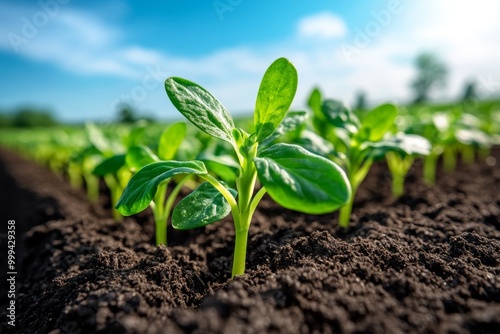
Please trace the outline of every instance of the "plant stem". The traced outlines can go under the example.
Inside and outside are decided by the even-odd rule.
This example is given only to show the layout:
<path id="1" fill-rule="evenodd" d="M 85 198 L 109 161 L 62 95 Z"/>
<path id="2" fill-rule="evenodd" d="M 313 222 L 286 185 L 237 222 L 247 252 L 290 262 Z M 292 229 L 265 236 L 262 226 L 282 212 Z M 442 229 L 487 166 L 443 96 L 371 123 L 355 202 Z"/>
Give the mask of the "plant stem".
<path id="1" fill-rule="evenodd" d="M 192 175 L 188 175 L 178 183 L 177 184 L 168 197 L 166 202 L 165 205 L 163 213 L 164 215 L 164 219 L 167 223 L 170 216 L 171 211 L 174 204 L 175 200 L 180 192 L 180 191 L 184 185 L 186 183 L 192 179 Z"/>
<path id="2" fill-rule="evenodd" d="M 166 182 L 159 185 L 157 192 L 155 196 L 154 203 L 155 205 L 152 206 L 154 215 L 155 224 L 155 228 L 156 244 L 157 246 L 162 244 L 167 246 L 167 224 L 166 219 L 164 216 L 164 205 L 167 187 L 168 183 Z"/>
<path id="3" fill-rule="evenodd" d="M 404 189 L 405 177 L 406 176 L 399 173 L 393 173 L 392 176 L 392 193 L 395 198 L 397 198 L 403 195 L 404 193 Z"/>
<path id="4" fill-rule="evenodd" d="M 236 276 L 243 275 L 245 271 L 246 261 L 247 244 L 248 234 L 249 229 L 236 230 L 235 237 L 235 246 L 233 258 L 232 275 L 231 277 L 234 278 Z"/>
<path id="5" fill-rule="evenodd" d="M 461 156 L 462 160 L 463 163 L 467 164 L 471 164 L 474 162 L 475 158 L 475 154 L 474 147 L 470 145 L 464 145 L 462 148 Z"/>
<path id="6" fill-rule="evenodd" d="M 435 154 L 436 153 L 432 153 L 430 154 L 424 158 L 423 172 L 424 176 L 424 180 L 427 184 L 432 185 L 435 183 L 436 172 L 437 162 L 439 155 Z"/>
<path id="7" fill-rule="evenodd" d="M 455 170 L 456 168 L 456 157 L 454 149 L 451 147 L 445 147 L 443 153 L 443 163 L 444 171 L 447 172 L 451 172 Z"/>
<path id="8" fill-rule="evenodd" d="M 98 201 L 99 195 L 99 179 L 93 175 L 89 174 L 84 174 L 85 183 L 86 183 L 87 192 L 87 196 L 90 202 L 95 203 Z"/>
<path id="9" fill-rule="evenodd" d="M 351 195 L 351 196 L 351 197 L 347 203 L 343 206 L 340 208 L 339 217 L 339 226 L 345 230 L 347 230 L 349 226 L 352 209 L 354 201 L 355 193 L 354 189 Z"/>

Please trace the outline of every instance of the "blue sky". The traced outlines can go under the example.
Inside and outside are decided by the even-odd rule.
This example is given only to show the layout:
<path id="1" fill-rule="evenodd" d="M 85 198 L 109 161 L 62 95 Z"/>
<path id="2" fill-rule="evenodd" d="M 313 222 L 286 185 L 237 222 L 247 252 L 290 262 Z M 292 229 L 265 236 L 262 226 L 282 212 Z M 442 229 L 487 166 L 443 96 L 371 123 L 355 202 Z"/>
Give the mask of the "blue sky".
<path id="1" fill-rule="evenodd" d="M 161 118 L 171 118 L 179 115 L 169 103 L 162 84 L 169 75 L 182 76 L 199 83 L 211 91 L 234 113 L 252 110 L 260 79 L 268 65 L 279 56 L 288 57 L 298 69 L 300 82 L 293 108 L 303 108 L 308 93 L 314 85 L 319 85 L 326 95 L 352 103 L 357 90 L 365 90 L 372 104 L 388 100 L 404 102 L 412 98 L 408 83 L 415 74 L 411 61 L 420 51 L 434 51 L 447 63 L 450 71 L 449 84 L 434 97 L 441 99 L 449 99 L 459 95 L 464 81 L 470 79 L 478 80 L 482 95 L 492 95 L 500 89 L 500 3 L 495 0 L 475 0 L 474 6 L 451 0 L 386 0 L 332 1 L 322 0 L 274 1 L 253 0 L 115 1 L 43 0 L 39 1 L 0 1 L 0 111 L 27 104 L 49 108 L 65 121 L 104 120 L 113 118 L 116 105 L 121 102 L 131 103 L 140 111 Z"/>

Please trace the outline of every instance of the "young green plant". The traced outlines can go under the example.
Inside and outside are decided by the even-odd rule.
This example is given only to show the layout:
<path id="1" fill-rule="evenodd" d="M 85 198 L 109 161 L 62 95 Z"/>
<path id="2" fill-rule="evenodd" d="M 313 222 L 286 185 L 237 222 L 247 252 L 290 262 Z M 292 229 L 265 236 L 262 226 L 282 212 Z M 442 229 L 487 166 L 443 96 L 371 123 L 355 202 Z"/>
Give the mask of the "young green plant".
<path id="1" fill-rule="evenodd" d="M 202 131 L 215 138 L 225 141 L 233 147 L 237 160 L 238 171 L 236 179 L 236 189 L 231 189 L 211 175 L 202 161 L 162 161 L 149 164 L 139 170 L 129 182 L 117 206 L 121 213 L 125 215 L 134 214 L 146 208 L 155 197 L 160 186 L 176 175 L 194 175 L 206 181 L 182 200 L 175 208 L 172 215 L 172 226 L 177 229 L 191 229 L 204 226 L 220 220 L 231 212 L 235 229 L 235 242 L 232 272 L 232 277 L 244 274 L 245 268 L 248 234 L 252 217 L 260 201 L 266 192 L 279 204 L 286 208 L 313 214 L 332 212 L 347 202 L 351 193 L 345 172 L 332 161 L 311 153 L 296 145 L 270 143 L 269 138 L 283 132 L 283 121 L 295 95 L 298 80 L 296 69 L 287 59 L 280 58 L 271 65 L 265 73 L 259 88 L 254 115 L 254 124 L 255 132 L 251 134 L 240 128 L 235 127 L 232 116 L 216 98 L 202 87 L 188 80 L 176 77 L 168 78 L 165 83 L 166 92 L 174 106 L 192 123 Z M 254 193 L 258 179 L 261 184 L 261 189 Z"/>
<path id="2" fill-rule="evenodd" d="M 347 204 L 340 209 L 339 225 L 345 229 L 349 226 L 352 209 L 356 192 L 368 173 L 373 163 L 382 158 L 389 152 L 409 152 L 411 146 L 420 144 L 408 137 L 403 141 L 397 138 L 391 138 L 390 131 L 394 125 L 395 119 L 398 113 L 396 106 L 392 104 L 383 104 L 363 114 L 360 119 L 348 108 L 341 102 L 334 100 L 327 100 L 323 101 L 319 90 L 315 89 L 310 96 L 308 103 L 313 112 L 312 124 L 318 135 L 331 144 L 332 150 L 325 155 L 342 165 L 346 172 L 352 191 Z M 329 147 L 322 143 L 323 150 Z M 315 148 L 320 146 L 316 143 Z M 417 150 L 417 147 L 411 149 Z"/>

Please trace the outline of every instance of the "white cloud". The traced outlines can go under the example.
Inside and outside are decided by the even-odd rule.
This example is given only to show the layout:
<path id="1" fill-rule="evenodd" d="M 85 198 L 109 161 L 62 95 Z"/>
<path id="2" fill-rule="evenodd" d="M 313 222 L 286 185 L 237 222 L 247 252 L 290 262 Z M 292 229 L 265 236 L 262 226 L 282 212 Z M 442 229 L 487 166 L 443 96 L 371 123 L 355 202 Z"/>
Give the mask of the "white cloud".
<path id="1" fill-rule="evenodd" d="M 342 18 L 334 14 L 326 12 L 321 13 L 306 17 L 301 20 L 298 25 L 298 32 L 300 36 L 308 38 L 318 38 L 329 39 L 342 37 L 347 33 L 347 28 Z"/>

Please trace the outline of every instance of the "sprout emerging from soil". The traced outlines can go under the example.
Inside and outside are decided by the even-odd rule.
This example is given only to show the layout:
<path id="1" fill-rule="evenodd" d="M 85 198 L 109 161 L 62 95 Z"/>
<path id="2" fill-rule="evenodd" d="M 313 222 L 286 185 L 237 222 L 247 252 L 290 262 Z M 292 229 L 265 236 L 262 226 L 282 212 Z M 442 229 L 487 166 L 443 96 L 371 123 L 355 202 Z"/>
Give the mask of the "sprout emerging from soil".
<path id="1" fill-rule="evenodd" d="M 125 215 L 131 215 L 143 210 L 154 200 L 161 186 L 177 175 L 193 175 L 206 181 L 178 204 L 172 215 L 173 228 L 186 230 L 204 226 L 220 220 L 231 212 L 235 229 L 235 243 L 232 276 L 244 274 L 248 233 L 253 214 L 266 192 L 279 204 L 286 208 L 313 214 L 321 214 L 334 211 L 346 203 L 351 197 L 351 190 L 345 173 L 339 166 L 324 157 L 311 153 L 299 146 L 290 144 L 272 144 L 273 140 L 284 133 L 293 130 L 295 122 L 283 122 L 294 97 L 298 81 L 296 69 L 287 59 L 279 58 L 267 69 L 259 88 L 254 115 L 254 130 L 251 134 L 235 126 L 232 116 L 218 100 L 205 89 L 193 82 L 177 77 L 168 78 L 165 83 L 166 92 L 172 103 L 191 123 L 210 136 L 226 142 L 233 148 L 238 168 L 235 190 L 230 188 L 211 175 L 202 161 L 162 161 L 150 163 L 139 170 L 129 182 L 117 206 L 118 210 Z M 287 120 L 304 116 L 298 113 L 288 115 Z M 254 195 L 257 179 L 262 187 Z"/>

